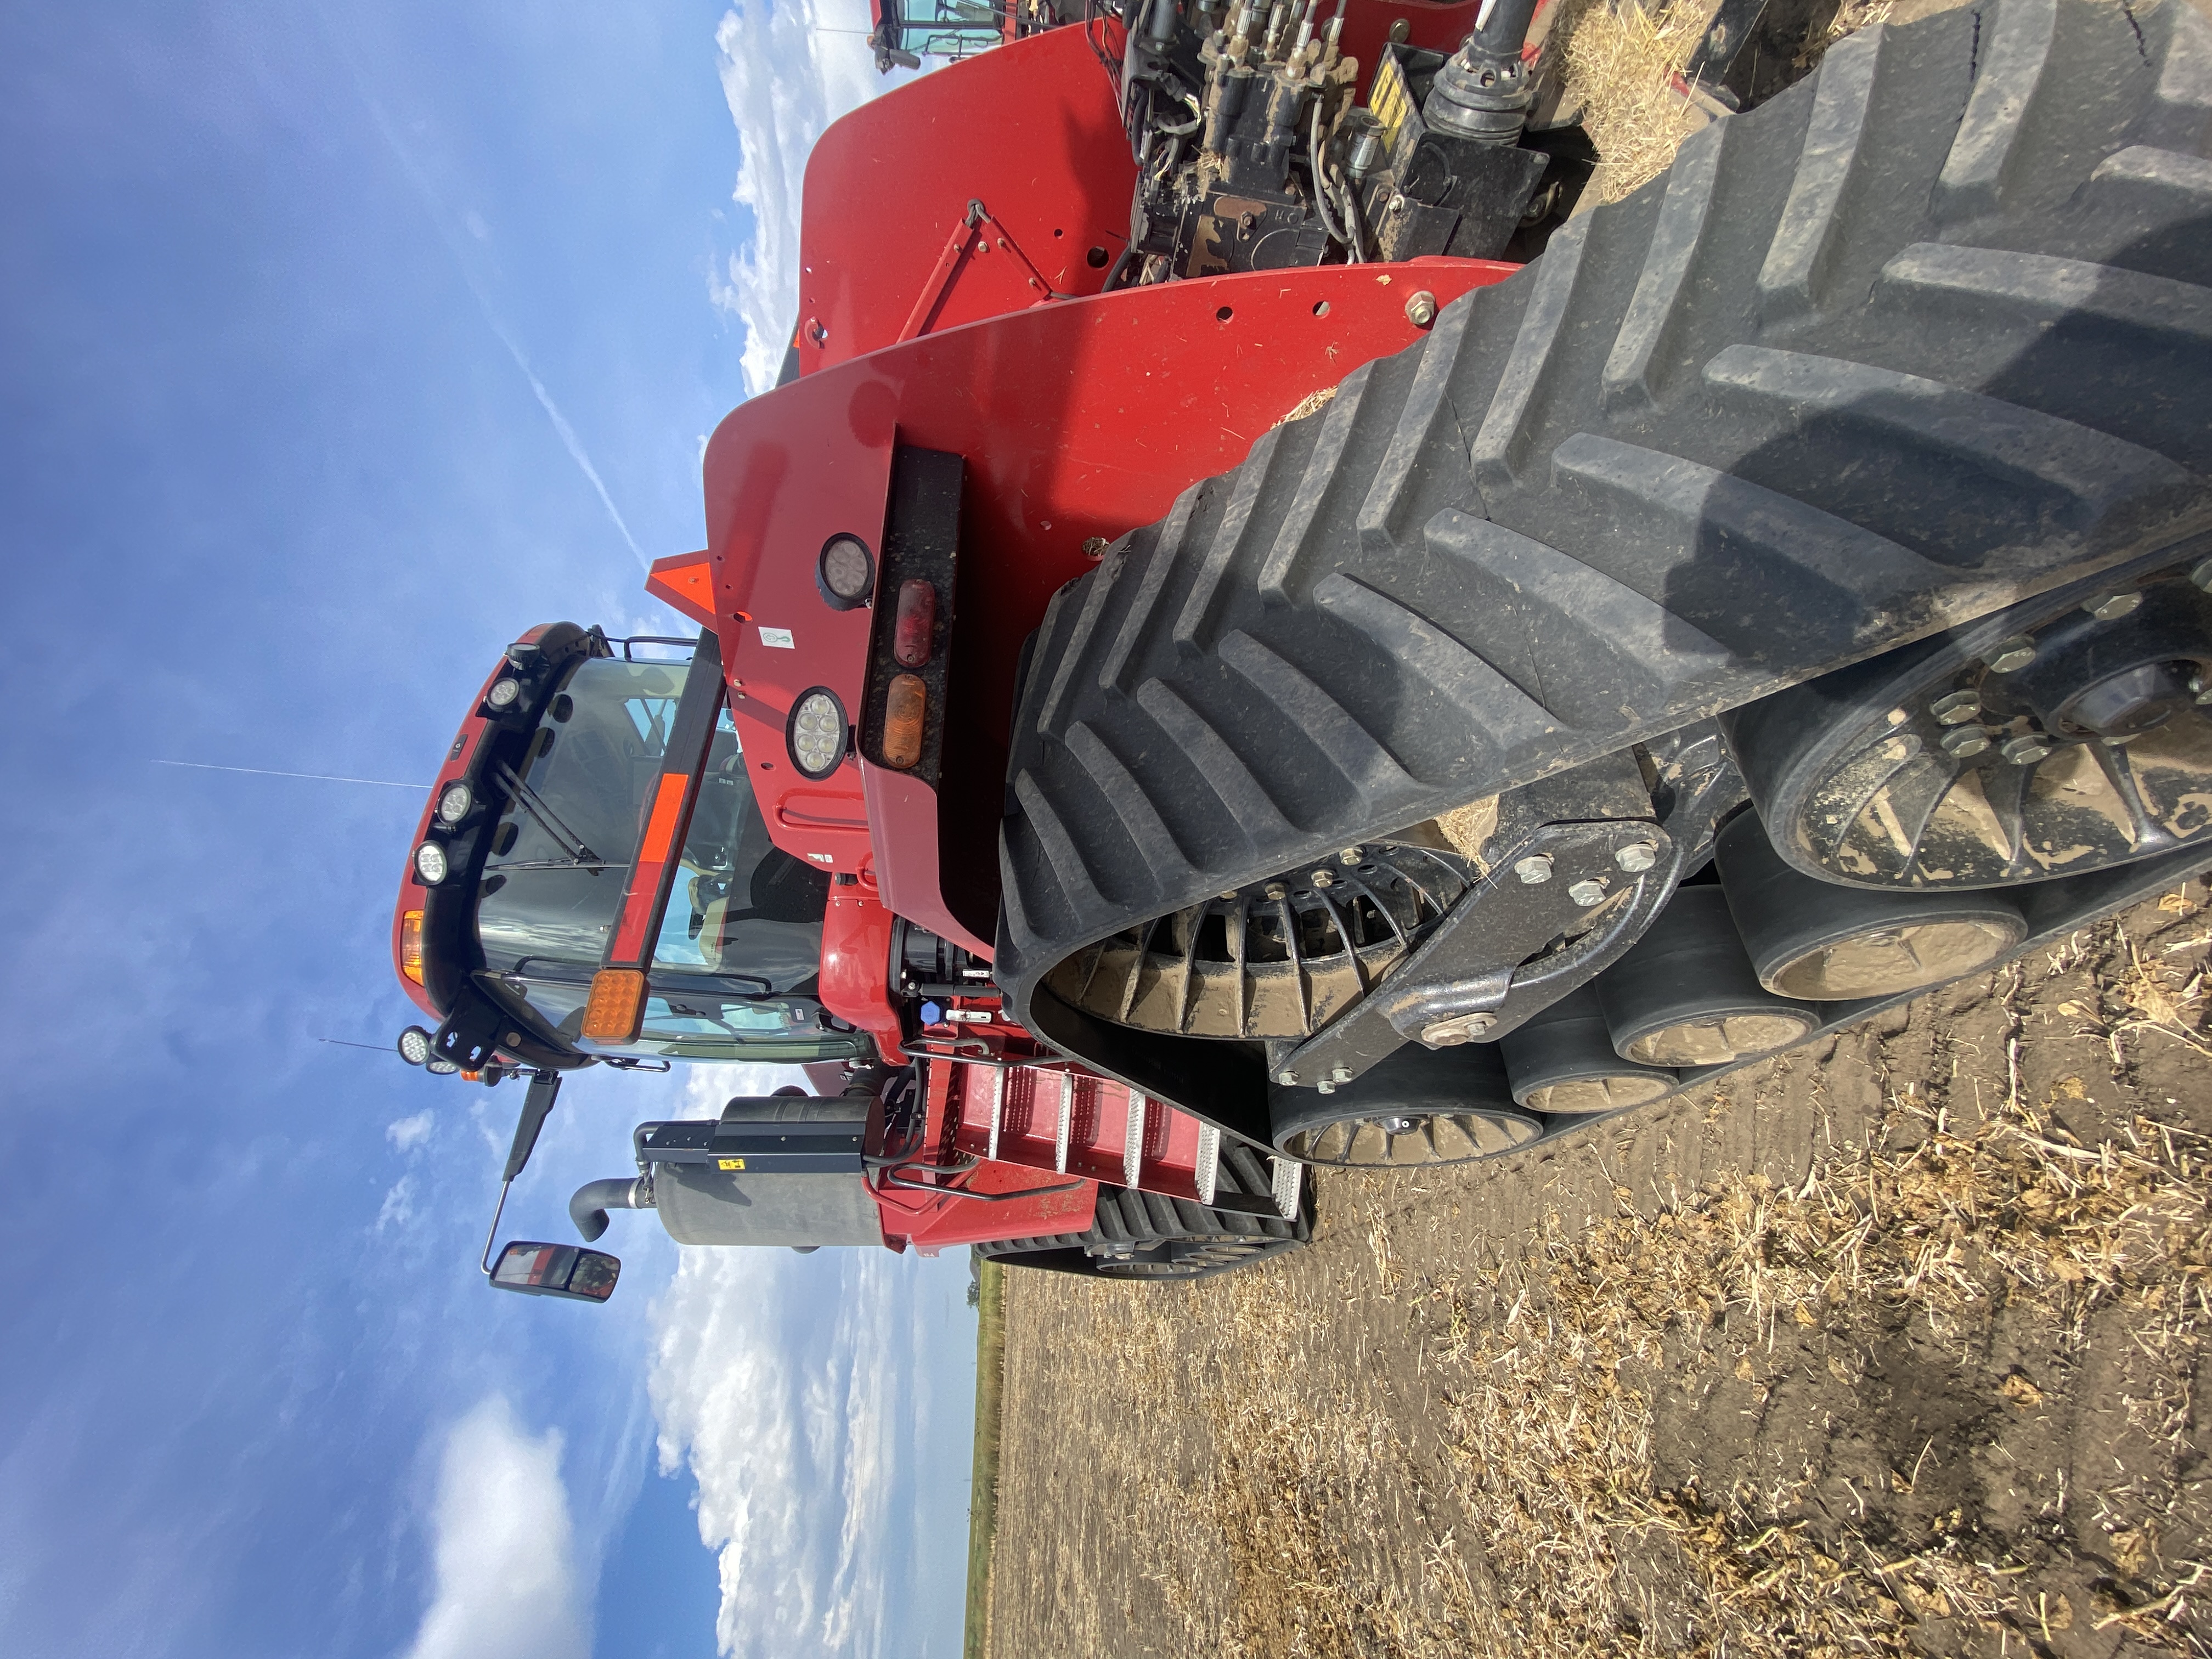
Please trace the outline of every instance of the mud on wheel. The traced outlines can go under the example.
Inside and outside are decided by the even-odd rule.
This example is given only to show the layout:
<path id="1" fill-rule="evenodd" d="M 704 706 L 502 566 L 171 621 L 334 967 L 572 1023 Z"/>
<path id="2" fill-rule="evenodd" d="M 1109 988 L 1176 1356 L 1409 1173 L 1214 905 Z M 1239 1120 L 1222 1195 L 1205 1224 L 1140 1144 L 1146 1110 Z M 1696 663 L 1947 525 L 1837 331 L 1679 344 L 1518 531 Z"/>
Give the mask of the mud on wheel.
<path id="1" fill-rule="evenodd" d="M 2132 12 L 2071 0 L 2001 0 L 1847 39 L 1807 83 L 1691 137 L 1663 179 L 1570 222 L 1528 269 L 1446 307 L 1422 343 L 1353 373 L 1323 411 L 1267 432 L 1236 472 L 1201 482 L 1054 601 L 1025 680 L 1010 768 L 997 970 L 1018 1017 L 1064 1050 L 1258 1145 L 1322 1163 L 1421 1164 L 1492 1154 L 1667 1093 L 2079 925 L 2212 860 L 2212 26 L 2185 3 Z M 1403 850 L 1426 843 L 1462 855 L 1449 882 Z M 1490 831 L 1437 839 L 1437 825 L 1487 814 Z"/>

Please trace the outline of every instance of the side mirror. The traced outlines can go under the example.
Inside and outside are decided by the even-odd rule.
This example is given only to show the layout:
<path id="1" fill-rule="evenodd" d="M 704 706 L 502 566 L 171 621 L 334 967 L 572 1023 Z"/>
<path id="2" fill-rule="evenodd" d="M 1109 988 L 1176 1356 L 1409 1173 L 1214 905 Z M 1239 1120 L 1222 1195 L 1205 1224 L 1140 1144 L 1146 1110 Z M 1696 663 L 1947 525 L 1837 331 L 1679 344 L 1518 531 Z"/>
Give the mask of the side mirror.
<path id="1" fill-rule="evenodd" d="M 605 1253 L 568 1245 L 517 1240 L 505 1245 L 488 1279 L 494 1288 L 526 1294 L 605 1303 L 614 1291 L 621 1267 L 619 1259 Z"/>

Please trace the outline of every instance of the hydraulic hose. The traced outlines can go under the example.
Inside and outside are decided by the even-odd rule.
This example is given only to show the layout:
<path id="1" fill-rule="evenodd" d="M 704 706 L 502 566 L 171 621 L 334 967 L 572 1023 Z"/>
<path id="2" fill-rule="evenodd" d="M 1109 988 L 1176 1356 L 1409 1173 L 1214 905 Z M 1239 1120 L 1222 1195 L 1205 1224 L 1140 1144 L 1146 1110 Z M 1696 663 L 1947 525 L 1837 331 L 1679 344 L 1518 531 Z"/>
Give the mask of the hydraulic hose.
<path id="1" fill-rule="evenodd" d="M 1315 186 L 1315 202 L 1325 229 L 1331 240 L 1346 244 L 1347 239 L 1336 225 L 1331 214 L 1321 131 L 1322 100 L 1316 96 L 1312 109 L 1310 139 L 1310 162 Z"/>

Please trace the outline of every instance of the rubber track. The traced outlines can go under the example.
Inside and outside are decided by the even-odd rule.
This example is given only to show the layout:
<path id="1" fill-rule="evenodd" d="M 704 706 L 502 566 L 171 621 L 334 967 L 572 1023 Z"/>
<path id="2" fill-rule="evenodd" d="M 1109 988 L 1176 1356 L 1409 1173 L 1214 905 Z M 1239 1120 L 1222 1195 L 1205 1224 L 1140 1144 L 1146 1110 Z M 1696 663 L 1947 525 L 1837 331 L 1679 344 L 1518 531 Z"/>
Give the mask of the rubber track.
<path id="1" fill-rule="evenodd" d="M 1141 1249 L 1185 1239 L 1230 1237 L 1255 1241 L 1255 1249 L 1237 1260 L 1192 1274 L 1174 1276 L 1179 1280 L 1200 1279 L 1253 1265 L 1302 1247 L 1310 1239 L 1312 1200 L 1310 1182 L 1304 1187 L 1300 1215 L 1294 1220 L 1215 1209 L 1193 1201 L 1103 1184 L 1098 1188 L 1093 1225 L 1083 1233 L 1041 1236 L 979 1244 L 976 1253 L 1011 1266 L 1032 1266 L 1095 1275 L 1097 1265 L 1091 1249 L 1133 1242 Z M 1271 1171 L 1264 1156 L 1245 1146 L 1223 1147 L 1216 1191 L 1256 1195 L 1271 1191 Z"/>
<path id="2" fill-rule="evenodd" d="M 1760 109 L 1695 134 L 1668 177 L 1567 224 L 1528 269 L 1448 307 L 1422 343 L 1354 372 L 1323 412 L 1267 433 L 1237 471 L 1193 486 L 1161 524 L 1130 533 L 1054 602 L 1041 631 L 1010 765 L 998 972 L 1022 1018 L 1075 1051 L 1102 1048 L 1102 1034 L 1033 1006 L 1037 980 L 1068 954 L 1127 925 L 1671 729 L 2197 533 L 2212 515 L 2212 27 L 2185 3 L 2133 10 L 2070 0 L 2006 0 L 1856 35 L 1831 50 L 1817 76 Z M 1092 1052 L 1091 1063 L 1160 1089 L 1176 1070 Z M 1195 1104 L 1213 1076 L 1166 1091 Z M 1249 1112 L 1214 1115 L 1249 1134 Z"/>

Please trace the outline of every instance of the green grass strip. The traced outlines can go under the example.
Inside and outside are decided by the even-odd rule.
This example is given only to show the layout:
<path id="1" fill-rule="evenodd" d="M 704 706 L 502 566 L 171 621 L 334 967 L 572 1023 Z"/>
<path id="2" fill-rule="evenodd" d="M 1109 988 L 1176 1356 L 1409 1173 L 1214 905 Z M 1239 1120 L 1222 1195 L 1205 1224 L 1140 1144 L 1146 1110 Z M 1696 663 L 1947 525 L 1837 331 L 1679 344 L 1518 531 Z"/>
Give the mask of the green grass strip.
<path id="1" fill-rule="evenodd" d="M 963 1648 L 964 1659 L 982 1659 L 987 1635 L 991 1559 L 998 1510 L 998 1485 L 1005 1372 L 1005 1269 L 994 1261 L 981 1263 L 974 1449 L 971 1482 L 970 1538 L 968 1568 Z"/>

